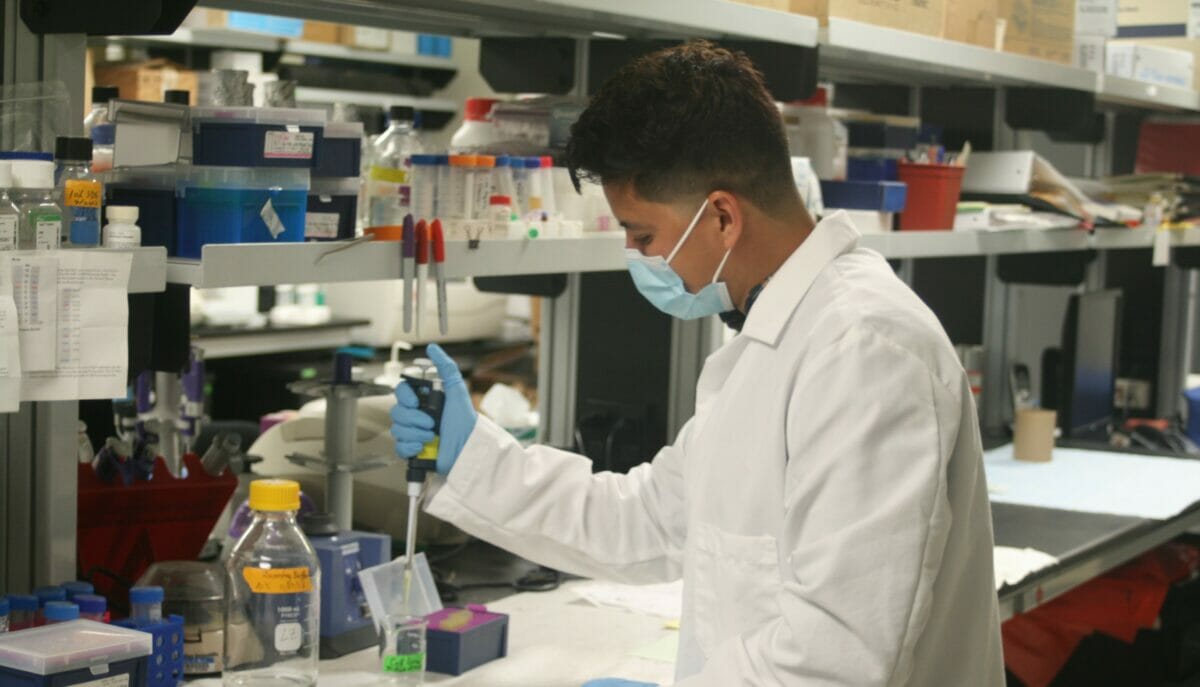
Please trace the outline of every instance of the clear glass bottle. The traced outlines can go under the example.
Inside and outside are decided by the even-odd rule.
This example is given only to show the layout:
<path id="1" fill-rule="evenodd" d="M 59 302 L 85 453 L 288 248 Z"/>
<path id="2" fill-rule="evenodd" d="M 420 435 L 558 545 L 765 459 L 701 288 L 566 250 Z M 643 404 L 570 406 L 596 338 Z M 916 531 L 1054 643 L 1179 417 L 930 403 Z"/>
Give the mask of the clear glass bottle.
<path id="1" fill-rule="evenodd" d="M 300 504 L 298 483 L 290 480 L 254 480 L 250 486 L 249 504 L 254 514 L 252 522 L 235 545 L 226 563 L 227 597 L 223 683 L 226 687 L 273 687 L 281 685 L 309 686 L 316 684 L 318 674 L 320 573 L 315 552 L 295 520 Z"/>
<path id="2" fill-rule="evenodd" d="M 13 185 L 12 170 L 12 161 L 0 160 L 0 250 L 15 250 L 18 246 L 18 237 L 21 212 L 10 197 L 9 190 Z"/>
<path id="3" fill-rule="evenodd" d="M 369 226 L 391 226 L 400 225 L 411 204 L 410 172 L 412 155 L 422 153 L 421 144 L 414 123 L 414 111 L 412 107 L 396 106 L 389 109 L 390 124 L 375 142 L 370 173 L 370 185 L 368 201 L 370 211 Z"/>
<path id="4" fill-rule="evenodd" d="M 58 137 L 55 156 L 58 165 L 56 176 L 58 195 L 65 212 L 63 231 L 63 243 L 78 247 L 94 247 L 99 245 L 101 236 L 100 213 L 102 194 L 101 181 L 92 173 L 91 164 L 93 143 L 90 138 Z"/>
<path id="5" fill-rule="evenodd" d="M 18 250 L 50 250 L 59 248 L 65 211 L 54 201 L 54 162 L 39 160 L 15 160 L 13 164 L 14 183 L 22 192 L 23 201 L 19 207 L 22 216 L 18 229 Z"/>

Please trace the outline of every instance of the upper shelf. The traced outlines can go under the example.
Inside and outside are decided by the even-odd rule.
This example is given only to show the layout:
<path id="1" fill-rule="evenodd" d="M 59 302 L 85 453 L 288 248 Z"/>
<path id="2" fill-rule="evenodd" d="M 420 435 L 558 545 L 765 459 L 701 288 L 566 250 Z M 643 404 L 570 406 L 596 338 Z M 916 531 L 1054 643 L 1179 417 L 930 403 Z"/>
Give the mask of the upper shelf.
<path id="1" fill-rule="evenodd" d="M 638 38 L 704 38 L 755 39 L 804 46 L 816 46 L 818 24 L 815 18 L 785 13 L 722 0 L 610 0 L 600 3 L 590 0 L 202 0 L 203 5 L 223 9 L 249 11 L 326 21 L 473 37 L 492 36 L 546 36 L 591 37 L 597 34 Z"/>
<path id="2" fill-rule="evenodd" d="M 395 242 L 369 242 L 331 253 L 342 245 L 334 243 L 252 244 L 205 245 L 202 260 L 168 259 L 166 281 L 208 288 L 314 282 L 324 283 L 399 279 L 400 249 Z M 951 257 L 1110 249 L 1150 248 L 1153 237 L 1151 230 L 1109 229 L 1089 233 L 1080 229 L 997 231 L 954 231 L 900 232 L 864 235 L 860 243 L 891 259 Z M 445 273 L 448 278 L 570 272 L 615 271 L 625 269 L 623 232 L 615 232 L 576 239 L 508 240 L 486 241 L 474 251 L 464 242 L 447 241 Z M 1178 246 L 1200 246 L 1200 229 L 1172 232 L 1172 242 Z"/>
<path id="3" fill-rule="evenodd" d="M 1051 86 L 1090 91 L 1096 90 L 1097 76 L 1094 72 L 1053 62 L 862 22 L 832 17 L 820 34 L 820 69 L 867 76 L 878 80 L 883 75 L 914 78 L 917 83 L 950 83 Z"/>

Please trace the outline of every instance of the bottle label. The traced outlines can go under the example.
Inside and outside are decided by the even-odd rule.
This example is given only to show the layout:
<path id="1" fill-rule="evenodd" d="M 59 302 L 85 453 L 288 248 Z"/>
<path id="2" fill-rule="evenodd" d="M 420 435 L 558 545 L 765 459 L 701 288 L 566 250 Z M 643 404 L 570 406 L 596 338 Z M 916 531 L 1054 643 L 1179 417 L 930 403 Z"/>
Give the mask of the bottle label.
<path id="1" fill-rule="evenodd" d="M 252 592 L 260 594 L 286 594 L 308 592 L 312 591 L 313 587 L 309 571 L 307 567 L 266 569 L 250 567 L 245 567 L 242 571 L 242 575 Z"/>
<path id="2" fill-rule="evenodd" d="M 97 210 L 101 207 L 101 186 L 100 181 L 75 179 L 77 180 L 66 180 L 64 188 L 64 205 L 71 207 L 93 208 Z"/>
<path id="3" fill-rule="evenodd" d="M 313 158 L 314 140 L 314 134 L 310 132 L 268 131 L 265 135 L 263 157 L 269 159 L 309 159 Z"/>
<path id="4" fill-rule="evenodd" d="M 373 165 L 370 170 L 370 178 L 375 181 L 379 181 L 396 184 L 405 184 L 408 180 L 409 172 L 405 169 Z"/>
<path id="5" fill-rule="evenodd" d="M 0 250 L 12 250 L 16 248 L 17 242 L 17 225 L 18 223 L 16 215 L 2 215 L 0 218 Z"/>
<path id="6" fill-rule="evenodd" d="M 99 210 L 84 206 L 72 206 L 68 208 L 71 219 L 69 227 L 69 238 L 71 243 L 79 245 L 96 245 L 100 243 L 100 233 Z"/>
<path id="7" fill-rule="evenodd" d="M 62 229 L 62 221 L 60 220 L 42 221 L 37 221 L 35 225 L 35 247 L 39 250 L 50 250 L 58 247 L 60 240 L 60 236 Z"/>
<path id="8" fill-rule="evenodd" d="M 105 229 L 104 246 L 108 248 L 119 248 L 124 249 L 140 247 L 140 231 L 137 231 L 135 227 L 128 225 L 123 225 L 115 226 L 110 224 Z"/>
<path id="9" fill-rule="evenodd" d="M 340 220 L 339 213 L 308 212 L 305 217 L 305 238 L 314 238 L 333 239 L 337 238 Z"/>
<path id="10" fill-rule="evenodd" d="M 275 649 L 280 652 L 294 652 L 300 649 L 302 645 L 303 633 L 303 629 L 300 623 L 295 622 L 277 624 L 275 628 L 274 639 Z"/>
<path id="11" fill-rule="evenodd" d="M 417 672 L 424 669 L 425 661 L 425 653 L 416 653 L 414 654 L 385 656 L 383 660 L 383 671 L 389 673 L 396 673 Z"/>

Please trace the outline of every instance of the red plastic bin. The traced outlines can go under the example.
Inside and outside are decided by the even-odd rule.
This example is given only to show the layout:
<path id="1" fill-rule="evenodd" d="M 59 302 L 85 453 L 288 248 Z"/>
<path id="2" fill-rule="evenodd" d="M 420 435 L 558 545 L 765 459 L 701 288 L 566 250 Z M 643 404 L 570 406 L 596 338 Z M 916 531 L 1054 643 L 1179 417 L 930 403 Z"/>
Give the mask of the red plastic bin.
<path id="1" fill-rule="evenodd" d="M 953 228 L 965 167 L 960 166 L 914 163 L 901 161 L 898 166 L 898 179 L 907 184 L 907 200 L 905 208 L 899 215 L 899 230 L 949 230 Z"/>

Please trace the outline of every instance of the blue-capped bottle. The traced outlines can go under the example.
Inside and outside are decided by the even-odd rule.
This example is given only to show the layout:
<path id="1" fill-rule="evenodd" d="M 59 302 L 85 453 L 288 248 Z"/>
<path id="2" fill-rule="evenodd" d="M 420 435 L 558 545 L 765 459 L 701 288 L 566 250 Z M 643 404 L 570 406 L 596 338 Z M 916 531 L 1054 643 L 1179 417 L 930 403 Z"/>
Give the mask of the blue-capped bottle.
<path id="1" fill-rule="evenodd" d="M 93 174 L 92 167 L 93 141 L 89 138 L 75 137 L 59 137 L 56 142 L 55 158 L 57 165 L 56 180 L 62 206 L 65 212 L 62 243 L 78 247 L 94 247 L 100 245 L 102 186 L 98 178 Z"/>
<path id="2" fill-rule="evenodd" d="M 224 687 L 263 687 L 279 685 L 302 687 L 316 685 L 318 676 L 320 573 L 316 553 L 297 523 L 296 516 L 300 506 L 299 483 L 289 480 L 266 479 L 253 481 L 250 486 L 249 505 L 254 514 L 253 521 L 237 542 L 226 562 L 227 608 L 223 679 Z"/>

